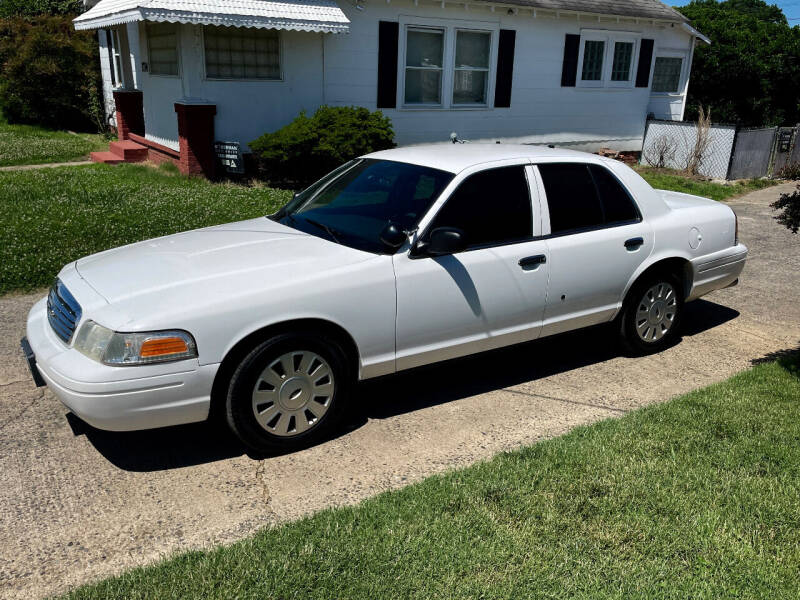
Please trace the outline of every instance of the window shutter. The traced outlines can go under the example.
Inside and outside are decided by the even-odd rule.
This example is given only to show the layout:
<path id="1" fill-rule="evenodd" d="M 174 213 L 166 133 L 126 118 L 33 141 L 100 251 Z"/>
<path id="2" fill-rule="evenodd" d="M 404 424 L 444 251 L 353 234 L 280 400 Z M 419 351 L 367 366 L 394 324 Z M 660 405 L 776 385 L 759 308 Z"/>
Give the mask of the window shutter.
<path id="1" fill-rule="evenodd" d="M 635 85 L 637 87 L 648 87 L 649 83 L 654 44 L 654 39 L 641 39 L 640 52 Z"/>
<path id="2" fill-rule="evenodd" d="M 512 86 L 516 31 L 501 29 L 499 33 L 497 64 L 494 107 L 510 107 L 511 101 Z"/>
<path id="3" fill-rule="evenodd" d="M 377 108 L 395 108 L 397 92 L 397 73 L 399 26 L 398 22 L 379 21 L 377 104 Z"/>
<path id="4" fill-rule="evenodd" d="M 580 41 L 580 35 L 574 34 L 566 34 L 565 40 L 562 70 L 561 87 L 574 87 L 576 83 L 577 72 Z"/>

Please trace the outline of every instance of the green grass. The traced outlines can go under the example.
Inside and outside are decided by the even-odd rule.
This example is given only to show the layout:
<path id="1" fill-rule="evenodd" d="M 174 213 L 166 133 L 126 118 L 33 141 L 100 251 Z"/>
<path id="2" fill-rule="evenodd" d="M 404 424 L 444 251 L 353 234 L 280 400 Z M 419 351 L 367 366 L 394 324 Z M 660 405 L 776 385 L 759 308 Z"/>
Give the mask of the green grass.
<path id="1" fill-rule="evenodd" d="M 681 192 L 709 198 L 719 201 L 724 200 L 763 188 L 775 185 L 781 182 L 765 179 L 754 179 L 728 184 L 717 183 L 687 176 L 677 171 L 665 169 L 656 169 L 648 167 L 637 167 L 636 171 L 654 188 Z"/>
<path id="2" fill-rule="evenodd" d="M 0 166 L 24 165 L 74 161 L 87 157 L 91 151 L 107 150 L 109 141 L 99 134 L 74 134 L 63 131 L 56 131 L 30 125 L 9 125 L 0 114 Z"/>
<path id="3" fill-rule="evenodd" d="M 576 429 L 567 435 L 370 499 L 355 507 L 330 509 L 293 523 L 265 530 L 242 542 L 208 551 L 187 553 L 71 592 L 72 599 L 127 598 L 350 599 L 401 598 L 657 598 L 661 599 L 776 598 L 796 599 L 800 583 L 800 372 L 797 354 L 777 362 L 762 364 L 727 381 L 627 416 Z"/>
<path id="4" fill-rule="evenodd" d="M 195 228 L 269 214 L 291 198 L 291 192 L 261 187 L 248 187 L 230 184 L 213 184 L 199 178 L 187 178 L 139 165 L 91 165 L 0 173 L 0 294 L 49 285 L 64 264 L 88 254 L 133 242 Z"/>

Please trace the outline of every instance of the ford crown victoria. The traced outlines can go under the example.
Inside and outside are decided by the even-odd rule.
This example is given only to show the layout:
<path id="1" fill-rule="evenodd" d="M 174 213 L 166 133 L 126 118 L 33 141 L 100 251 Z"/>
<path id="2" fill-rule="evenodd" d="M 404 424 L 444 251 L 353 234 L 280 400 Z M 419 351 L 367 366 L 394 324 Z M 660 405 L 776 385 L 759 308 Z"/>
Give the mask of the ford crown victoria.
<path id="1" fill-rule="evenodd" d="M 31 308 L 22 345 L 37 383 L 48 386 L 68 408 L 94 427 L 111 430 L 146 429 L 221 417 L 246 444 L 259 450 L 296 448 L 318 440 L 336 426 L 357 381 L 611 321 L 630 352 L 656 353 L 676 340 L 685 303 L 738 281 L 748 250 L 737 239 L 737 218 L 729 206 L 703 198 L 652 189 L 638 174 L 620 162 L 578 152 L 527 146 L 470 144 L 423 146 L 377 152 L 349 162 L 299 194 L 275 215 L 148 240 L 83 258 L 64 266 L 48 295 Z"/>

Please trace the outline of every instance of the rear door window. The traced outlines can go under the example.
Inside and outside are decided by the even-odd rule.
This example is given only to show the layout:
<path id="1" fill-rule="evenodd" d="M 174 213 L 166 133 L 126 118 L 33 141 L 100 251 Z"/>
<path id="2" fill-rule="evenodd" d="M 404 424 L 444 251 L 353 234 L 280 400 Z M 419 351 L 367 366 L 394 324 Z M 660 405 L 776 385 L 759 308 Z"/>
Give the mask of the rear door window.
<path id="1" fill-rule="evenodd" d="M 604 211 L 606 225 L 636 221 L 641 217 L 631 197 L 616 177 L 607 168 L 597 165 L 590 165 L 589 169 L 595 182 Z"/>
<path id="2" fill-rule="evenodd" d="M 593 179 L 585 163 L 550 163 L 537 165 L 545 188 L 550 217 L 551 233 L 554 234 L 603 226 L 605 222 L 603 211 Z"/>

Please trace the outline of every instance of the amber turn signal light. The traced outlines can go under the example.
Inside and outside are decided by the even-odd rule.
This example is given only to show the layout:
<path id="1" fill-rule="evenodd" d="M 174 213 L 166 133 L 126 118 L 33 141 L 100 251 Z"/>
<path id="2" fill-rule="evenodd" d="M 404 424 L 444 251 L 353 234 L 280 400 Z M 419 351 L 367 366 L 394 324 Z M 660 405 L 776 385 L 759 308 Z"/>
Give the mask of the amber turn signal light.
<path id="1" fill-rule="evenodd" d="M 146 340 L 142 345 L 140 351 L 140 356 L 143 358 L 185 353 L 189 351 L 186 341 L 179 337 L 168 337 L 166 338 L 159 338 Z"/>

